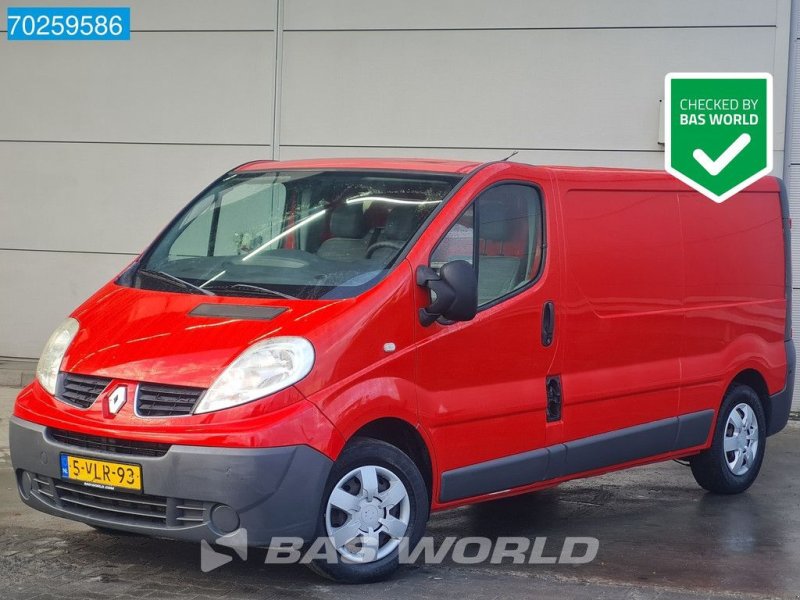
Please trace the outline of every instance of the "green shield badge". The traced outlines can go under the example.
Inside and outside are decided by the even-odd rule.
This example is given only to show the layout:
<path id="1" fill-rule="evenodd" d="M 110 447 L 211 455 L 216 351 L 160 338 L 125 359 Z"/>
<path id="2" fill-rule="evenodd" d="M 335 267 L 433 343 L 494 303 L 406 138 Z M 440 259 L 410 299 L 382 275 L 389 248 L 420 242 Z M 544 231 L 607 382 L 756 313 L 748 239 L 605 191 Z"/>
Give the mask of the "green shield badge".
<path id="1" fill-rule="evenodd" d="M 666 171 L 716 202 L 722 202 L 772 170 L 773 123 L 772 96 L 772 76 L 767 73 L 669 73 L 665 79 L 665 167 Z"/>

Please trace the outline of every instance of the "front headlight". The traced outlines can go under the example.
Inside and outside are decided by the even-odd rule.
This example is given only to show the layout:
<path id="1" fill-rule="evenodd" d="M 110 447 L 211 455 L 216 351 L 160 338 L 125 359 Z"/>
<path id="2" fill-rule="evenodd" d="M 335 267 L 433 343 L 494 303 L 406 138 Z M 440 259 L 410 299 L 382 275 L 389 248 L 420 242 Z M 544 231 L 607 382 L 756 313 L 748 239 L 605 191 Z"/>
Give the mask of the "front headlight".
<path id="1" fill-rule="evenodd" d="M 36 371 L 37 380 L 48 393 L 55 395 L 58 375 L 64 356 L 70 344 L 78 331 L 79 324 L 74 318 L 68 318 L 57 327 L 46 343 L 38 363 Z"/>
<path id="2" fill-rule="evenodd" d="M 204 395 L 195 409 L 195 414 L 211 412 L 243 404 L 261 398 L 290 386 L 304 378 L 311 371 L 315 357 L 313 345 L 307 340 L 299 337 L 277 337 L 254 344 L 237 357 L 218 377 Z"/>

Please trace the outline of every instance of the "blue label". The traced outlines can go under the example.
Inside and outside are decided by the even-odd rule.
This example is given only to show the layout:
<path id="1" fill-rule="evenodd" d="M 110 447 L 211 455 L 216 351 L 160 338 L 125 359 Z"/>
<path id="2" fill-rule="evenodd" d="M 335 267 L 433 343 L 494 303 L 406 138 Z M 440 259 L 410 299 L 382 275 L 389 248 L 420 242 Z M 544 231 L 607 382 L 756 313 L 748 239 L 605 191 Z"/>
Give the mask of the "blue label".
<path id="1" fill-rule="evenodd" d="M 61 476 L 66 479 L 69 478 L 69 472 L 68 457 L 62 453 L 60 456 L 61 470 Z"/>
<path id="2" fill-rule="evenodd" d="M 94 40 L 117 41 L 130 40 L 130 8 L 126 7 L 7 7 L 7 39 L 11 41 L 42 40 Z"/>

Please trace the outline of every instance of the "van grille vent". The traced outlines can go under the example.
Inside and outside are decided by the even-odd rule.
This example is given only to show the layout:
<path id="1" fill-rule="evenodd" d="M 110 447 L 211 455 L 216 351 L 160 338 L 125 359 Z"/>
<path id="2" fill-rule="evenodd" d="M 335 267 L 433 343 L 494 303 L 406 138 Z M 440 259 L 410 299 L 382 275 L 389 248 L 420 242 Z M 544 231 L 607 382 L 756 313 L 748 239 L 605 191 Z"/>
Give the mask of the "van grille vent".
<path id="1" fill-rule="evenodd" d="M 206 522 L 206 507 L 203 502 L 150 495 L 96 489 L 32 473 L 34 486 L 32 491 L 37 494 L 42 501 L 54 507 L 68 510 L 72 513 L 121 525 L 145 525 L 159 527 L 192 527 Z"/>
<path id="2" fill-rule="evenodd" d="M 112 379 L 68 373 L 60 373 L 59 382 L 57 389 L 57 398 L 64 402 L 83 409 L 90 408 L 100 394 L 108 385 Z"/>
<path id="3" fill-rule="evenodd" d="M 200 388 L 171 386 L 147 383 L 143 383 L 139 385 L 136 401 L 136 411 L 140 416 L 151 417 L 161 417 L 184 416 L 192 414 L 195 406 L 206 389 Z"/>
<path id="4" fill-rule="evenodd" d="M 63 444 L 88 450 L 135 456 L 160 457 L 164 456 L 170 448 L 170 444 L 151 442 L 143 442 L 91 435 L 53 428 L 49 428 L 48 433 L 52 439 Z"/>

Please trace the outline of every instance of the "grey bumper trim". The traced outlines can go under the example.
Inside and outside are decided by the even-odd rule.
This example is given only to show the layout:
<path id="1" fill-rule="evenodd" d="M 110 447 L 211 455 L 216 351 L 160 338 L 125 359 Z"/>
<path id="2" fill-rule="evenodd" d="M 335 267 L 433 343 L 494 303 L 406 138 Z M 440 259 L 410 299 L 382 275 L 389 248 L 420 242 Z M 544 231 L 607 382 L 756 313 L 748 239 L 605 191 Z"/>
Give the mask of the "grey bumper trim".
<path id="1" fill-rule="evenodd" d="M 440 500 L 444 502 L 496 492 L 592 470 L 665 453 L 690 448 L 704 444 L 708 438 L 713 422 L 714 410 L 704 410 L 618 430 L 451 470 L 442 474 Z"/>
<path id="2" fill-rule="evenodd" d="M 60 454 L 64 452 L 75 455 L 142 465 L 143 492 L 148 495 L 199 501 L 207 507 L 206 516 L 215 504 L 229 505 L 239 515 L 239 526 L 247 529 L 249 546 L 265 546 L 274 536 L 292 536 L 310 540 L 314 536 L 324 487 L 333 461 L 313 449 L 303 445 L 273 448 L 239 449 L 175 445 L 162 457 L 133 456 L 93 451 L 62 444 L 49 437 L 45 427 L 12 416 L 10 424 L 10 443 L 12 463 L 19 479 L 23 471 L 60 480 Z M 101 514 L 86 514 L 52 502 L 46 497 L 33 492 L 21 497 L 27 505 L 47 513 L 95 525 L 126 530 L 155 536 L 197 541 L 204 539 L 211 541 L 223 533 L 215 528 L 208 519 L 196 525 L 173 527 L 133 523 Z"/>
<path id="3" fill-rule="evenodd" d="M 784 389 L 769 397 L 767 435 L 770 436 L 782 430 L 787 424 L 791 410 L 794 387 L 796 366 L 796 352 L 793 340 L 789 340 L 785 342 L 787 365 L 787 371 Z"/>

